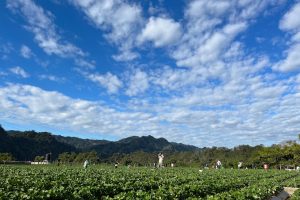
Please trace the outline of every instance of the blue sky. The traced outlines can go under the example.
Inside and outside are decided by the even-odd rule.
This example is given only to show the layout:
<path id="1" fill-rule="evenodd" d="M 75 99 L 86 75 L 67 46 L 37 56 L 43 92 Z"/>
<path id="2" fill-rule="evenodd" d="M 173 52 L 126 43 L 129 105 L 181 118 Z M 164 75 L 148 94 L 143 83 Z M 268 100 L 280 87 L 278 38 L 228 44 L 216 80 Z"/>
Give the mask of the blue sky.
<path id="1" fill-rule="evenodd" d="M 192 144 L 200 147 L 209 146 L 224 146 L 231 147 L 242 144 L 254 145 L 259 144 L 269 145 L 287 140 L 295 140 L 300 131 L 300 2 L 283 0 L 274 1 L 266 0 L 257 1 L 247 0 L 191 0 L 187 1 L 159 0 L 152 1 L 116 0 L 80 0 L 58 1 L 8 0 L 0 2 L 0 122 L 5 129 L 48 131 L 58 134 L 88 138 L 115 140 L 134 135 L 152 135 L 156 137 L 164 137 L 170 141 Z"/>

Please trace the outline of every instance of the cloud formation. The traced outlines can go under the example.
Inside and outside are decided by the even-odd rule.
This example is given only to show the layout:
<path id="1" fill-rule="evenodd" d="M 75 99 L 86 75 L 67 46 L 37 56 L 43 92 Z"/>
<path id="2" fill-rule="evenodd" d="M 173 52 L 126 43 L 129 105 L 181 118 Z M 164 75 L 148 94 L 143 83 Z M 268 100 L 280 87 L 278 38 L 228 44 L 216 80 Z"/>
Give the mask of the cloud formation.
<path id="1" fill-rule="evenodd" d="M 151 17 L 142 31 L 140 38 L 139 38 L 141 42 L 149 41 L 153 42 L 155 47 L 160 47 L 168 45 L 175 44 L 177 40 L 181 37 L 181 27 L 179 23 L 174 21 L 175 20 L 168 18 L 160 17 L 154 18 L 156 17 Z"/>
<path id="2" fill-rule="evenodd" d="M 30 75 L 22 68 L 18 66 L 10 68 L 10 72 L 17 75 L 22 77 L 23 78 L 28 78 Z"/>
<path id="3" fill-rule="evenodd" d="M 64 58 L 67 57 L 81 57 L 82 60 L 86 55 L 86 53 L 78 47 L 70 42 L 64 39 L 58 34 L 56 25 L 53 20 L 54 18 L 52 13 L 44 9 L 31 0 L 7 0 L 7 7 L 14 13 L 18 14 L 24 18 L 26 22 L 26 29 L 34 34 L 34 38 L 40 48 L 41 48 L 49 55 L 56 55 Z M 29 59 L 29 48 L 25 46 L 22 46 L 21 51 L 22 56 Z"/>
<path id="4" fill-rule="evenodd" d="M 299 74 L 300 56 L 300 26 L 296 16 L 300 15 L 300 5 L 298 1 L 291 5 L 280 18 L 275 28 L 283 32 L 286 40 L 280 38 L 278 44 L 272 43 L 274 38 L 268 38 L 258 34 L 269 30 L 257 32 L 258 20 L 272 18 L 272 14 L 285 0 L 275 1 L 225 0 L 221 1 L 207 0 L 195 0 L 187 1 L 180 14 L 175 17 L 163 10 L 148 13 L 144 7 L 136 1 L 111 0 L 74 0 L 69 3 L 79 15 L 84 17 L 83 24 L 94 28 L 101 39 L 95 38 L 95 43 L 101 41 L 113 49 L 103 49 L 110 59 L 101 57 L 100 53 L 93 57 L 94 61 L 98 59 L 104 62 L 98 65 L 93 61 L 89 62 L 85 60 L 86 53 L 76 46 L 58 35 L 58 29 L 54 24 L 55 16 L 33 2 L 34 1 L 8 1 L 7 5 L 13 12 L 21 14 L 26 20 L 27 28 L 32 28 L 37 43 L 48 55 L 56 55 L 62 59 L 72 57 L 77 68 L 72 66 L 73 70 L 67 70 L 66 79 L 61 78 L 62 66 L 68 62 L 53 61 L 54 70 L 46 69 L 36 76 L 40 80 L 47 80 L 74 84 L 69 88 L 69 85 L 49 91 L 42 86 L 27 85 L 11 81 L 10 85 L 3 82 L 0 93 L 0 119 L 40 124 L 86 133 L 98 133 L 102 135 L 113 135 L 120 138 L 133 135 L 152 135 L 156 137 L 164 137 L 168 140 L 201 146 L 232 146 L 242 144 L 268 144 L 277 143 L 287 139 L 295 139 L 300 131 L 300 78 Z M 28 77 L 29 73 L 20 67 L 7 69 L 8 74 L 3 79 L 13 75 Z M 30 47 L 23 45 L 20 54 L 25 58 L 32 58 Z M 76 87 L 81 87 L 80 94 L 63 93 L 67 88 L 76 91 Z M 272 51 L 261 51 L 257 46 L 263 47 L 267 43 L 271 43 Z M 100 88 L 100 95 L 93 91 L 84 89 L 95 88 L 88 84 L 93 84 Z M 32 11 L 38 14 L 33 18 Z M 85 99 L 98 99 L 93 101 Z"/>
<path id="5" fill-rule="evenodd" d="M 138 94 L 143 93 L 147 90 L 149 86 L 148 75 L 144 72 L 140 70 L 136 70 L 136 72 L 130 77 L 128 89 L 127 88 L 126 94 L 130 96 L 134 96 Z"/>
<path id="6" fill-rule="evenodd" d="M 171 102 L 162 99 L 156 104 L 144 102 L 141 107 L 142 101 L 132 102 L 120 109 L 114 108 L 104 102 L 99 101 L 95 102 L 71 98 L 55 91 L 46 91 L 34 86 L 13 84 L 0 88 L 0 101 L 1 119 L 12 119 L 30 123 L 45 124 L 58 128 L 69 129 L 91 133 L 110 134 L 120 137 L 131 136 L 133 131 L 135 135 L 142 135 L 149 134 L 159 137 L 163 136 L 172 141 L 177 141 L 200 146 L 218 146 L 225 145 L 227 140 L 235 138 L 229 145 L 237 145 L 241 143 L 258 144 L 266 140 L 273 142 L 279 142 L 285 139 L 291 139 L 295 137 L 294 132 L 299 129 L 299 107 L 297 103 L 300 99 L 299 91 L 281 97 L 282 92 L 286 90 L 284 81 L 271 88 L 263 85 L 256 87 L 257 93 L 252 95 L 255 100 L 250 102 L 246 98 L 239 100 L 241 94 L 234 96 L 235 91 L 228 93 L 221 92 L 214 96 L 215 91 L 208 89 L 203 89 L 194 92 L 196 100 L 187 101 L 182 98 L 175 97 Z M 260 95 L 267 92 L 272 93 L 276 91 L 282 91 L 271 95 Z M 248 87 L 248 95 L 253 92 Z M 215 90 L 224 90 L 224 86 Z M 229 102 L 237 102 L 230 106 Z M 252 80 L 254 84 L 260 81 Z"/>
<path id="7" fill-rule="evenodd" d="M 298 19 L 298 16 L 300 16 L 300 3 L 297 3 L 284 15 L 280 22 L 279 27 L 281 30 L 290 32 L 293 36 L 291 40 L 292 45 L 287 49 L 284 55 L 285 59 L 281 61 L 274 66 L 274 69 L 280 71 L 284 72 L 288 72 L 300 70 L 300 23 Z"/>
<path id="8" fill-rule="evenodd" d="M 28 59 L 29 58 L 33 55 L 32 51 L 31 50 L 28 46 L 24 45 L 22 45 L 20 51 L 20 52 L 23 57 Z"/>
<path id="9" fill-rule="evenodd" d="M 41 7 L 34 2 L 30 0 L 27 1 L 23 0 L 8 0 L 7 3 L 7 7 L 13 11 L 13 12 L 18 13 L 26 19 L 27 24 L 26 28 L 34 34 L 35 39 L 40 47 L 49 55 L 54 54 L 59 56 L 66 57 L 72 55 L 76 55 L 83 56 L 84 52 L 80 49 L 74 45 L 61 39 L 61 38 L 57 33 L 55 25 L 53 22 L 53 17 L 51 13 L 46 11 Z"/>
<path id="10" fill-rule="evenodd" d="M 122 83 L 120 79 L 115 75 L 112 74 L 108 72 L 108 73 L 103 75 L 97 74 L 85 74 L 86 78 L 94 82 L 107 89 L 108 93 L 113 94 L 117 93 L 120 88 L 121 86 L 122 88 Z"/>
<path id="11" fill-rule="evenodd" d="M 73 4 L 86 15 L 91 22 L 98 28 L 105 32 L 105 37 L 115 45 L 119 48 L 119 54 L 113 56 L 116 60 L 121 61 L 129 61 L 135 59 L 138 55 L 133 50 L 135 43 L 135 36 L 139 26 L 141 26 L 142 20 L 141 14 L 142 10 L 139 6 L 134 4 L 130 4 L 124 1 L 120 0 L 110 1 L 112 0 L 101 0 L 99 1 L 95 0 L 87 1 L 76 0 L 72 1 L 69 1 Z"/>

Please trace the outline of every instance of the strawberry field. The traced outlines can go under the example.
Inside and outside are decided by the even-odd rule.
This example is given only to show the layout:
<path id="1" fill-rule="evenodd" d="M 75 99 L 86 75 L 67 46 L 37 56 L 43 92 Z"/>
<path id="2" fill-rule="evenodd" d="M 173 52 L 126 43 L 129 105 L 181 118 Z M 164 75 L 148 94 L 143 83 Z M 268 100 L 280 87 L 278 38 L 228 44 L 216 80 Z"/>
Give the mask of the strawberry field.
<path id="1" fill-rule="evenodd" d="M 0 166 L 0 199 L 5 199 L 9 200 L 14 199 L 207 199 L 211 200 L 218 199 L 268 199 L 275 194 L 281 191 L 283 186 L 300 187 L 300 175 L 297 171 L 259 170 L 236 170 L 232 169 L 212 170 L 205 170 L 201 172 L 195 168 L 165 168 L 161 169 L 145 168 L 133 168 L 122 167 L 115 169 L 111 167 L 103 166 L 90 166 L 87 170 L 74 166 Z"/>

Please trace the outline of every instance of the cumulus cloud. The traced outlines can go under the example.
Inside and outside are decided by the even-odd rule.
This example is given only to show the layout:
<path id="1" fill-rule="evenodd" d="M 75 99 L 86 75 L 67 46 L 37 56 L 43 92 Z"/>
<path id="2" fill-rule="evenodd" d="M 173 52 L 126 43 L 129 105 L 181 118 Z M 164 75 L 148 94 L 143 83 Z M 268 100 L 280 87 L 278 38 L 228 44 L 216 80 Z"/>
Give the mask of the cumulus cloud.
<path id="1" fill-rule="evenodd" d="M 300 23 L 298 19 L 298 16 L 300 16 L 300 3 L 297 3 L 284 15 L 279 24 L 279 28 L 284 31 L 287 31 L 293 34 L 294 36 L 292 37 L 290 46 L 286 51 L 284 55 L 286 57 L 283 60 L 278 62 L 273 68 L 276 70 L 283 72 L 288 72 L 300 70 Z"/>
<path id="2" fill-rule="evenodd" d="M 182 142 L 202 146 L 217 146 L 245 144 L 259 144 L 268 141 L 272 143 L 279 142 L 285 139 L 292 139 L 296 137 L 300 129 L 299 124 L 300 117 L 298 101 L 300 102 L 299 77 L 288 80 L 276 80 L 256 73 L 269 63 L 264 59 L 255 60 L 249 59 L 228 64 L 226 77 L 221 84 L 208 84 L 185 91 L 181 89 L 179 94 L 166 97 L 149 96 L 139 99 L 134 99 L 127 103 L 123 102 L 116 106 L 100 101 L 95 102 L 71 98 L 55 91 L 47 91 L 34 86 L 13 84 L 0 88 L 0 105 L 1 119 L 28 122 L 36 124 L 45 124 L 58 128 L 64 128 L 89 133 L 112 134 L 122 138 L 131 135 L 146 135 L 150 134 L 157 137 L 164 137 L 172 141 Z M 116 84 L 111 80 L 118 80 L 113 74 L 98 75 L 89 75 L 90 80 L 98 83 L 112 92 L 118 91 Z M 130 95 L 138 94 L 142 92 L 137 85 L 145 80 L 153 81 L 151 77 L 141 70 L 137 70 L 129 80 L 129 89 L 132 84 Z M 228 139 L 235 137 L 235 140 L 228 144 Z M 292 89 L 290 85 L 294 85 L 296 89 Z M 172 84 L 173 78 L 169 78 Z"/>
<path id="3" fill-rule="evenodd" d="M 132 96 L 137 95 L 137 94 L 145 92 L 148 88 L 149 86 L 148 75 L 144 72 L 140 70 L 137 70 L 130 78 L 129 82 L 129 86 L 126 92 L 127 95 Z"/>
<path id="4" fill-rule="evenodd" d="M 146 113 L 136 112 L 124 112 L 115 110 L 100 102 L 95 102 L 78 99 L 73 99 L 55 91 L 47 91 L 40 88 L 28 85 L 21 85 L 13 84 L 0 88 L 0 114 L 0 120 L 14 119 L 14 122 L 21 121 L 24 123 L 37 124 L 44 124 L 58 128 L 72 129 L 74 131 L 82 131 L 90 133 L 108 134 L 127 136 L 139 127 L 143 130 L 151 129 L 152 125 L 147 124 L 151 121 L 151 115 Z"/>
<path id="5" fill-rule="evenodd" d="M 183 60 L 178 61 L 178 65 L 183 66 L 196 66 L 217 60 L 220 58 L 221 53 L 223 53 L 226 47 L 228 47 L 231 43 L 235 36 L 246 28 L 246 24 L 244 23 L 238 23 L 236 24 L 229 24 L 224 27 L 223 30 L 217 31 L 210 36 L 197 50 L 194 55 L 191 56 Z"/>
<path id="6" fill-rule="evenodd" d="M 172 91 L 178 91 L 198 86 L 206 80 L 197 72 L 198 71 L 183 69 L 185 68 L 176 69 L 169 67 L 164 67 L 164 68 L 153 71 L 151 73 L 150 79 L 152 84 L 162 88 L 165 92 L 169 90 Z"/>
<path id="7" fill-rule="evenodd" d="M 32 51 L 31 50 L 28 46 L 24 45 L 22 45 L 20 49 L 20 52 L 23 57 L 28 59 L 29 58 L 33 55 Z"/>
<path id="8" fill-rule="evenodd" d="M 27 24 L 27 29 L 34 33 L 35 39 L 40 47 L 49 55 L 53 54 L 64 57 L 72 55 L 77 55 L 82 56 L 84 55 L 83 51 L 74 45 L 61 39 L 61 38 L 57 33 L 55 25 L 53 22 L 53 15 L 49 11 L 45 11 L 42 7 L 39 6 L 34 2 L 30 0 L 26 1 L 22 0 L 15 0 L 17 1 L 7 0 L 7 7 L 16 13 L 20 13 L 26 20 Z"/>
<path id="9" fill-rule="evenodd" d="M 110 72 L 107 73 L 103 75 L 97 74 L 85 74 L 86 78 L 87 78 L 92 81 L 107 89 L 108 93 L 113 94 L 117 93 L 122 85 L 123 85 L 121 80 L 115 75 L 111 74 Z"/>
<path id="10" fill-rule="evenodd" d="M 75 60 L 75 64 L 78 66 L 79 66 L 89 69 L 95 69 L 96 63 L 95 61 L 88 61 L 84 59 L 80 58 L 76 58 Z"/>
<path id="11" fill-rule="evenodd" d="M 275 5 L 275 1 L 226 0 L 218 1 L 193 0 L 188 2 L 184 12 L 184 18 L 179 22 L 167 17 L 150 17 L 148 21 L 143 19 L 140 6 L 120 0 L 113 1 L 80 0 L 71 2 L 85 14 L 92 24 L 104 32 L 106 38 L 119 49 L 119 54 L 112 57 L 120 61 L 136 59 L 139 55 L 134 50 L 147 42 L 153 43 L 153 47 L 166 48 L 178 66 L 170 66 L 150 64 L 134 69 L 125 70 L 124 74 L 102 73 L 92 73 L 88 70 L 93 68 L 93 63 L 86 63 L 76 59 L 77 65 L 85 65 L 87 71 L 78 70 L 84 77 L 106 89 L 110 96 L 108 101 L 88 101 L 81 99 L 75 99 L 54 91 L 47 91 L 34 86 L 13 84 L 0 87 L 0 119 L 27 121 L 36 124 L 46 124 L 55 127 L 90 133 L 112 134 L 122 138 L 131 135 L 152 135 L 158 137 L 164 137 L 171 141 L 181 142 L 201 146 L 232 146 L 242 144 L 278 143 L 286 139 L 296 139 L 300 129 L 300 107 L 300 77 L 295 73 L 282 77 L 280 73 L 272 71 L 271 68 L 282 71 L 291 71 L 296 70 L 300 59 L 298 39 L 300 34 L 298 24 L 291 16 L 296 15 L 298 3 L 294 5 L 280 21 L 279 27 L 290 35 L 289 47 L 285 53 L 286 58 L 274 65 L 269 57 L 256 53 L 248 54 L 239 36 L 249 28 L 258 15 L 268 10 L 269 6 Z M 55 81 L 56 77 L 44 75 L 39 78 Z M 127 95 L 125 102 L 122 95 Z"/>
<path id="12" fill-rule="evenodd" d="M 176 22 L 172 19 L 168 18 L 156 17 L 151 17 L 143 30 L 139 38 L 141 42 L 149 41 L 153 42 L 156 47 L 160 47 L 173 44 L 180 38 L 181 34 L 181 25 L 177 22 Z"/>
<path id="13" fill-rule="evenodd" d="M 300 14 L 300 3 L 297 3 L 285 14 L 281 20 L 279 25 L 280 29 L 285 30 L 291 30 L 300 29 L 300 20 L 299 22 L 298 18 Z"/>
<path id="14" fill-rule="evenodd" d="M 69 57 L 75 58 L 75 57 L 83 59 L 87 54 L 78 47 L 70 42 L 62 38 L 58 33 L 57 28 L 54 22 L 54 17 L 52 13 L 44 9 L 31 0 L 26 1 L 24 0 L 7 0 L 7 7 L 14 13 L 20 14 L 26 21 L 27 25 L 25 27 L 26 29 L 34 34 L 34 38 L 38 45 L 49 55 L 56 55 L 64 58 Z M 21 51 L 21 55 L 26 58 L 30 58 L 30 49 L 26 46 L 22 46 Z"/>
<path id="15" fill-rule="evenodd" d="M 114 55 L 112 56 L 114 60 L 119 61 L 129 61 L 133 60 L 138 57 L 139 57 L 139 54 L 131 51 L 127 51 L 129 50 L 125 48 L 123 52 L 122 48 L 120 54 L 116 55 Z"/>
<path id="16" fill-rule="evenodd" d="M 298 43 L 293 45 L 286 51 L 285 56 L 286 54 L 286 58 L 275 65 L 274 64 L 274 69 L 283 72 L 289 72 L 293 71 L 298 70 L 300 69 L 300 43 Z"/>
<path id="17" fill-rule="evenodd" d="M 18 66 L 14 67 L 13 67 L 9 69 L 11 73 L 15 74 L 22 77 L 23 78 L 28 78 L 30 75 L 22 68 Z"/>
<path id="18" fill-rule="evenodd" d="M 267 6 L 275 4 L 274 2 L 264 0 L 259 2 L 255 1 L 216 1 L 194 0 L 189 2 L 184 12 L 185 20 L 184 33 L 179 43 L 171 55 L 177 61 L 177 65 L 185 67 L 202 68 L 208 68 L 215 65 L 215 62 L 224 61 L 227 50 L 231 48 L 236 39 L 242 32 L 246 30 L 251 23 L 251 19 L 260 14 Z"/>
<path id="19" fill-rule="evenodd" d="M 119 61 L 125 60 L 126 61 L 131 60 L 137 57 L 137 54 L 132 51 L 135 41 L 135 37 L 142 23 L 142 14 L 141 16 L 142 9 L 138 5 L 132 4 L 119 0 L 112 1 L 108 0 L 103 0 L 99 1 L 95 0 L 87 1 L 75 0 L 70 2 L 73 4 L 84 13 L 93 24 L 98 28 L 106 32 L 105 37 L 114 44 L 118 46 L 121 55 L 115 55 L 114 58 Z"/>

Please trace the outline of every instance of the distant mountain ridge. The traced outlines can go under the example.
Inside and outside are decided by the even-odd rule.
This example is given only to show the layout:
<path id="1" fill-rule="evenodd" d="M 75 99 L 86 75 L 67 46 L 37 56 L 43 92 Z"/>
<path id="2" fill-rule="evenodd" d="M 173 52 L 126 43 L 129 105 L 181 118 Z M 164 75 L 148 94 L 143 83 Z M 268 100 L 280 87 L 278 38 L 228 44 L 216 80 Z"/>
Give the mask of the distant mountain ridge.
<path id="1" fill-rule="evenodd" d="M 25 132 L 17 131 L 6 131 L 5 133 L 0 135 L 0 152 L 7 153 L 11 153 L 15 159 L 24 161 L 33 160 L 37 156 L 43 156 L 47 153 L 52 153 L 53 158 L 57 158 L 60 153 L 65 152 L 77 152 L 78 150 L 73 146 L 57 141 L 51 134 L 46 132 L 38 133 L 34 131 L 23 131 Z"/>
<path id="2" fill-rule="evenodd" d="M 154 137 L 150 135 L 148 136 L 140 136 L 142 137 L 134 136 L 130 137 L 119 140 L 119 141 L 100 144 L 94 146 L 90 148 L 90 150 L 94 150 L 104 156 L 109 156 L 115 153 L 123 153 L 127 154 L 132 153 L 137 151 L 150 152 L 168 151 L 171 152 L 190 151 L 197 150 L 198 148 L 194 146 L 190 145 L 187 145 L 179 143 L 169 142 L 164 138 L 154 138 Z"/>
<path id="3" fill-rule="evenodd" d="M 83 139 L 75 137 L 64 136 L 58 135 L 53 135 L 54 138 L 58 141 L 63 143 L 68 144 L 75 147 L 76 148 L 80 150 L 85 150 L 91 148 L 92 146 L 104 144 L 108 143 L 111 141 L 103 140 L 99 140 L 87 139 Z"/>
<path id="4" fill-rule="evenodd" d="M 169 142 L 164 138 L 155 138 L 152 136 L 134 136 L 115 141 L 83 139 L 75 137 L 65 137 L 60 135 L 56 135 L 46 132 L 24 131 L 5 131 L 0 125 L 0 152 L 11 153 L 18 160 L 33 160 L 37 156 L 45 155 L 47 153 L 51 152 L 53 159 L 56 159 L 60 153 L 67 152 L 75 152 L 96 151 L 101 157 L 105 157 L 107 158 L 115 154 L 128 154 L 139 151 L 148 152 L 156 152 L 163 151 L 174 152 L 191 151 L 199 149 L 195 146 L 178 143 Z"/>

